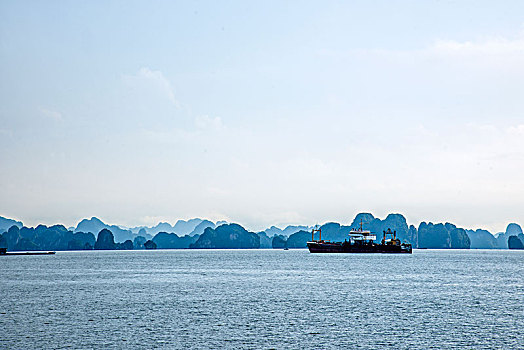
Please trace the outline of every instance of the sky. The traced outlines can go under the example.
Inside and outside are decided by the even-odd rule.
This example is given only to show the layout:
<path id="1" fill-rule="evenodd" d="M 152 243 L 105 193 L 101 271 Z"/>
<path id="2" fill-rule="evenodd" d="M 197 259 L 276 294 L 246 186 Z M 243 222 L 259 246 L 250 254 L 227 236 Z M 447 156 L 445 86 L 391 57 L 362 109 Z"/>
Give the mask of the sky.
<path id="1" fill-rule="evenodd" d="M 4 1 L 0 1 L 0 215 L 21 220 L 27 225 L 63 223 L 67 226 L 94 215 L 109 223 L 133 226 L 198 217 L 239 223 L 252 230 L 295 224 L 311 225 L 333 221 L 349 224 L 358 212 L 370 212 L 381 219 L 389 213 L 402 213 L 412 225 L 423 221 L 455 223 L 458 227 L 490 229 L 493 233 L 503 231 L 509 222 L 524 224 L 524 3 L 520 1 L 40 1 Z"/>

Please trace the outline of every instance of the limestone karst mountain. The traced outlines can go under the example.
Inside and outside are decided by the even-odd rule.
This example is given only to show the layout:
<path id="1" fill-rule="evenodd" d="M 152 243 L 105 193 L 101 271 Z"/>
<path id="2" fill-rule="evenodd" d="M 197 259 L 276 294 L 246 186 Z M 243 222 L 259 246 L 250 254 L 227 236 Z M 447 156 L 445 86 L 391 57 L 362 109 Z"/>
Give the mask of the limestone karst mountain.
<path id="1" fill-rule="evenodd" d="M 164 221 L 152 227 L 142 226 L 128 229 L 115 225 L 107 224 L 95 217 L 83 220 L 72 230 L 60 225 L 47 226 L 43 224 L 33 228 L 23 226 L 21 221 L 0 217 L 0 227 L 13 224 L 0 233 L 0 246 L 12 250 L 78 250 L 93 249 L 100 246 L 101 242 L 97 245 L 101 230 L 107 237 L 107 231 L 112 234 L 114 245 L 107 241 L 104 249 L 145 249 L 145 244 L 149 239 L 158 249 L 177 249 L 218 247 L 223 248 L 287 248 L 305 248 L 307 241 L 311 239 L 311 230 L 308 226 L 292 225 L 282 229 L 275 226 L 258 233 L 254 233 L 237 224 L 228 224 L 202 219 L 178 220 L 174 226 Z M 347 239 L 350 230 L 359 227 L 362 221 L 364 229 L 375 232 L 378 242 L 382 237 L 382 230 L 392 229 L 401 240 L 412 244 L 414 248 L 465 249 L 508 249 L 509 238 L 514 237 L 524 243 L 524 237 L 521 226 L 510 222 L 505 231 L 495 236 L 485 229 L 465 230 L 450 223 L 420 223 L 418 229 L 413 225 L 408 225 L 406 218 L 400 214 L 388 214 L 385 219 L 376 218 L 370 213 L 358 213 L 348 226 L 333 221 L 321 225 L 322 238 L 326 240 L 341 241 Z M 152 237 L 149 233 L 163 228 L 169 231 L 159 231 Z M 512 238 L 513 245 L 519 245 L 516 240 Z"/>

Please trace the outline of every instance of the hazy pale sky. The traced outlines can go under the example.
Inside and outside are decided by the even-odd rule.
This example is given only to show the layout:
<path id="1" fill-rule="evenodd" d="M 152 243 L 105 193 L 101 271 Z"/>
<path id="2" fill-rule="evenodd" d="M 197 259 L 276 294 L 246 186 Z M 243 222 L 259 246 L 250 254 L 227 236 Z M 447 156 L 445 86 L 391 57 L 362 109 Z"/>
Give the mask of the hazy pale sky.
<path id="1" fill-rule="evenodd" d="M 132 226 L 195 217 L 235 221 L 254 231 L 272 225 L 325 223 L 329 220 L 349 224 L 356 213 L 363 211 L 382 217 L 391 212 L 404 213 L 409 223 L 450 221 L 461 227 L 502 231 L 509 222 L 524 223 L 524 2 L 520 1 L 134 1 L 5 1 L 0 1 L 0 215 L 20 219 L 27 225 L 61 223 L 72 226 L 84 217 L 97 216 L 107 222 Z"/>

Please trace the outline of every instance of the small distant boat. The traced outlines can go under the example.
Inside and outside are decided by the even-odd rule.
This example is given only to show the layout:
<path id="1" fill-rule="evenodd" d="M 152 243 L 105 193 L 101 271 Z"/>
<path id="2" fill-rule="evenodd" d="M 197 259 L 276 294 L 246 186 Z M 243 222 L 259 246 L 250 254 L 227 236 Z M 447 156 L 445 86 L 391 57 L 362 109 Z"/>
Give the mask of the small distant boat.
<path id="1" fill-rule="evenodd" d="M 377 236 L 368 231 L 362 229 L 363 224 L 361 220 L 360 228 L 351 230 L 349 234 L 349 240 L 345 240 L 344 242 L 332 242 L 322 240 L 321 233 L 321 228 L 314 228 L 312 231 L 312 240 L 306 244 L 311 253 L 403 253 L 412 254 L 412 248 L 411 244 L 403 243 L 398 239 L 396 237 L 396 231 L 392 231 L 389 228 L 387 231 L 383 231 L 384 235 L 382 241 L 379 243 L 375 243 L 376 237 Z M 315 241 L 314 236 L 315 232 L 319 232 L 319 239 Z"/>
<path id="2" fill-rule="evenodd" d="M 289 250 L 289 248 L 287 247 L 285 247 L 284 250 Z"/>
<path id="3" fill-rule="evenodd" d="M 56 253 L 55 251 L 40 251 L 20 252 L 7 252 L 7 248 L 0 248 L 0 256 L 22 255 L 52 255 Z"/>

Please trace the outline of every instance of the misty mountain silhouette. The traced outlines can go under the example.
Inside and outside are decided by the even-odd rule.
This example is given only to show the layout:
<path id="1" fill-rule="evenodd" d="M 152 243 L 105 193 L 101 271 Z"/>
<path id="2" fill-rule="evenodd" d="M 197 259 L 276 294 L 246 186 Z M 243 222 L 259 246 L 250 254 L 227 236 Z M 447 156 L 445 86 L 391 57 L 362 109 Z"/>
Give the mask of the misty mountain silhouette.
<path id="1" fill-rule="evenodd" d="M 24 227 L 22 222 L 0 216 L 0 246 L 13 250 L 78 250 L 104 246 L 102 249 L 144 249 L 146 241 L 151 240 L 149 247 L 156 246 L 161 249 L 214 248 L 305 248 L 307 241 L 311 239 L 311 232 L 307 226 L 291 225 L 283 229 L 273 226 L 259 233 L 250 232 L 240 225 L 236 224 L 213 223 L 212 221 L 198 218 L 187 220 L 178 220 L 174 226 L 166 222 L 162 222 L 152 227 L 141 226 L 130 229 L 123 228 L 117 225 L 110 225 L 95 217 L 81 220 L 73 231 L 61 225 L 47 226 L 39 225 L 35 228 Z M 375 218 L 371 213 L 358 213 L 350 225 L 344 225 L 334 222 L 328 222 L 321 226 L 323 240 L 342 241 L 346 239 L 350 230 L 359 227 L 362 220 L 365 229 L 374 232 L 377 236 L 377 241 L 381 239 L 381 232 L 389 228 L 394 231 L 401 240 L 410 243 L 416 248 L 451 248 L 508 249 L 508 240 L 512 236 L 512 244 L 518 247 L 517 239 L 524 243 L 524 236 L 521 226 L 513 222 L 507 226 L 506 231 L 495 236 L 485 229 L 465 230 L 450 223 L 420 223 L 418 229 L 413 225 L 408 225 L 404 216 L 400 214 L 390 214 L 384 219 Z M 152 238 L 151 233 L 163 229 L 167 230 L 158 232 Z"/>
<path id="2" fill-rule="evenodd" d="M 18 227 L 18 228 L 22 228 L 23 227 L 23 223 L 20 221 L 16 221 L 12 219 L 5 218 L 0 216 L 0 233 L 7 232 L 7 231 L 10 227 L 14 225 Z"/>

